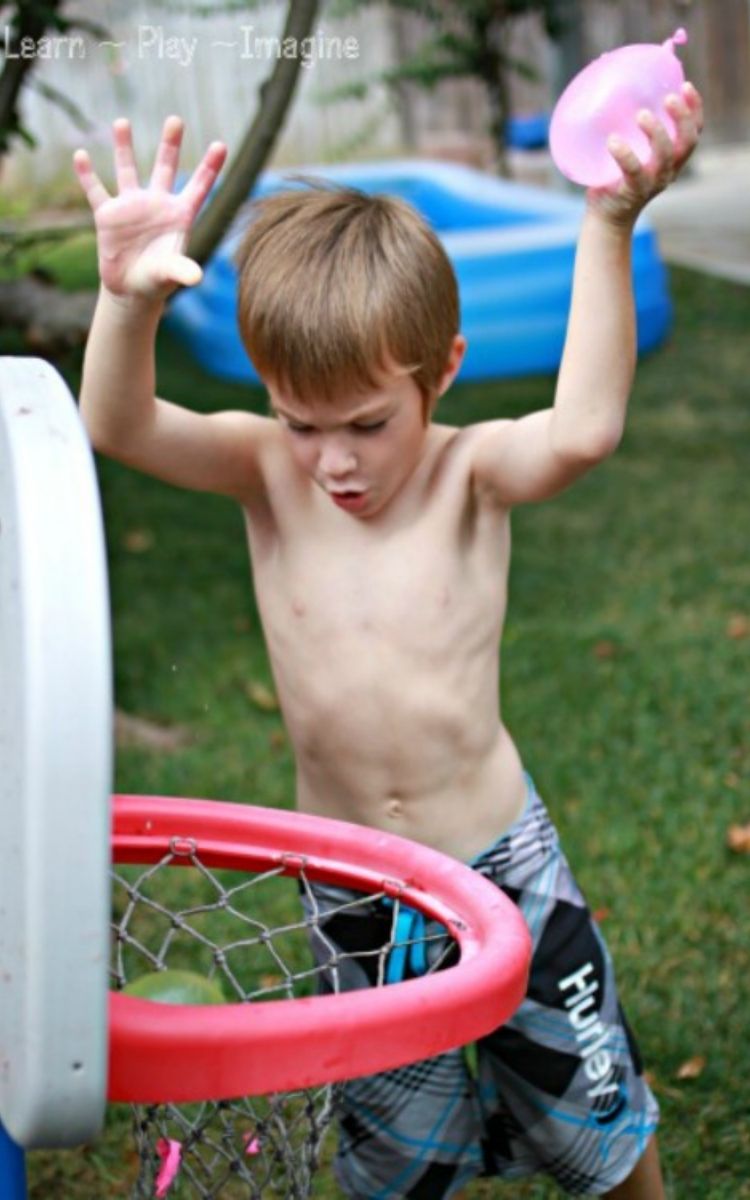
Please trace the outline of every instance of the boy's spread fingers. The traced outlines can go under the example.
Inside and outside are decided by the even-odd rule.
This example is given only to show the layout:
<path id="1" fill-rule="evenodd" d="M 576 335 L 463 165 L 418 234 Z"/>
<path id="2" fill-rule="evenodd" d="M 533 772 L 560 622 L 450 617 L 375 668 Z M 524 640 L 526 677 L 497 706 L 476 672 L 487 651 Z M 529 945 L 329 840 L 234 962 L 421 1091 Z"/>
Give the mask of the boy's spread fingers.
<path id="1" fill-rule="evenodd" d="M 221 169 L 227 154 L 227 148 L 222 142 L 213 142 L 208 148 L 201 161 L 183 189 L 182 196 L 189 209 L 192 218 L 197 214 Z"/>
<path id="2" fill-rule="evenodd" d="M 86 149 L 79 149 L 74 152 L 73 161 L 74 169 L 91 208 L 94 212 L 111 197 L 92 167 L 91 160 Z"/>
<path id="3" fill-rule="evenodd" d="M 155 190 L 170 191 L 173 185 L 177 170 L 184 127 L 182 120 L 176 116 L 170 116 L 165 121 L 150 180 L 149 186 Z"/>
<path id="4" fill-rule="evenodd" d="M 139 185 L 137 170 L 133 150 L 131 130 L 129 121 L 124 118 L 119 118 L 113 124 L 115 169 L 117 182 L 119 191 L 137 189 Z"/>

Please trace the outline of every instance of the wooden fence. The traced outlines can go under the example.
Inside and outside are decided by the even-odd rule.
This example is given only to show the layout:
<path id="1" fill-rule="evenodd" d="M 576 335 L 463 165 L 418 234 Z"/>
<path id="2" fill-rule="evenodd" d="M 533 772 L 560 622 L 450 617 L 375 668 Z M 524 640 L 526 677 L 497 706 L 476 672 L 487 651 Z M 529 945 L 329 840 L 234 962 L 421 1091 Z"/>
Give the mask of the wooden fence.
<path id="1" fill-rule="evenodd" d="M 40 46 L 31 87 L 24 90 L 23 119 L 39 144 L 34 152 L 17 147 L 2 183 L 34 187 L 59 186 L 71 178 L 70 158 L 75 147 L 86 144 L 106 175 L 111 122 L 120 114 L 131 118 L 138 157 L 145 169 L 153 154 L 163 119 L 177 111 L 186 121 L 183 162 L 192 165 L 210 140 L 223 139 L 231 148 L 239 142 L 257 107 L 259 89 L 273 68 L 284 23 L 286 3 L 268 3 L 232 13 L 197 16 L 143 0 L 110 0 L 106 4 L 77 0 L 70 9 L 107 28 L 107 38 L 51 39 L 49 46 Z M 325 102 L 326 93 L 374 73 L 393 60 L 392 28 L 384 13 L 376 9 L 336 22 L 322 14 L 309 45 L 298 47 L 303 64 L 293 108 L 276 157 L 282 164 L 390 153 L 401 140 L 401 123 L 384 89 L 375 89 L 366 101 Z M 87 128 L 82 131 L 68 113 L 51 104 L 40 90 L 51 87 L 61 92 L 86 116 Z"/>
<path id="2" fill-rule="evenodd" d="M 176 110 L 188 122 L 183 163 L 190 166 L 210 139 L 220 138 L 235 146 L 255 111 L 260 86 L 270 71 L 287 4 L 280 1 L 207 17 L 178 11 L 179 5 L 155 4 L 146 0 L 78 0 L 70 8 L 107 27 L 108 38 L 85 37 L 75 44 L 59 38 L 38 53 L 33 87 L 25 91 L 23 115 L 39 144 L 35 153 L 18 147 L 7 165 L 2 184 L 50 192 L 75 187 L 69 163 L 73 148 L 86 143 L 106 175 L 111 120 L 123 113 L 132 119 L 140 162 L 149 163 L 164 116 Z M 487 111 L 482 87 L 466 80 L 444 84 L 430 94 L 406 87 L 397 100 L 376 87 L 365 101 L 325 102 L 326 92 L 370 77 L 398 61 L 422 42 L 428 29 L 420 18 L 405 18 L 384 5 L 334 22 L 325 6 L 307 53 L 293 110 L 274 158 L 281 165 L 416 153 L 449 153 L 452 142 L 464 147 L 466 158 L 489 162 L 495 152 L 486 139 Z M 741 141 L 750 137 L 750 0 L 565 0 L 579 17 L 562 48 L 550 45 L 536 18 L 524 18 L 515 27 L 512 50 L 537 66 L 538 82 L 513 80 L 512 93 L 516 112 L 549 110 L 559 90 L 574 69 L 598 53 L 627 41 L 664 40 L 679 24 L 687 27 L 691 39 L 682 54 L 688 72 L 705 94 L 708 116 L 707 141 Z M 63 92 L 87 118 L 83 133 L 68 114 L 50 104 L 39 89 L 51 87 Z"/>

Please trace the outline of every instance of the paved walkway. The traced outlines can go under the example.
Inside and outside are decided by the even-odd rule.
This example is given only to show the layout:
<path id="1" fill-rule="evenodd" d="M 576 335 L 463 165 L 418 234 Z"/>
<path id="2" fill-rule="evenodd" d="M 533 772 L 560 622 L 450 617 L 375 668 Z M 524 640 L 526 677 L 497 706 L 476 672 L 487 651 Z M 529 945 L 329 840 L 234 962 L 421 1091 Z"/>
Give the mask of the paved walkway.
<path id="1" fill-rule="evenodd" d="M 695 153 L 685 174 L 663 194 L 648 205 L 648 216 L 658 233 L 661 251 L 668 262 L 686 266 L 750 285 L 750 145 L 737 144 L 723 147 L 701 145 Z M 512 154 L 514 178 L 545 187 L 560 187 L 560 179 L 546 151 Z"/>
<path id="2" fill-rule="evenodd" d="M 720 148 L 701 146 L 694 155 L 688 176 L 682 178 L 649 205 L 648 214 L 658 233 L 661 250 L 666 260 L 750 285 L 750 146 L 737 145 Z"/>

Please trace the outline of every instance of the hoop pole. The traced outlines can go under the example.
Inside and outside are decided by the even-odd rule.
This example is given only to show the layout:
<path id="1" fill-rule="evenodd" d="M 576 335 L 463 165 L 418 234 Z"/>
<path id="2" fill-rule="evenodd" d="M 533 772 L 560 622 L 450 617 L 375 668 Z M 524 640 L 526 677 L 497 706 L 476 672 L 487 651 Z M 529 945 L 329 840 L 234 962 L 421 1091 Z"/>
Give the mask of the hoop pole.
<path id="1" fill-rule="evenodd" d="M 25 1157 L 23 1150 L 12 1140 L 0 1122 L 0 1192 L 5 1200 L 27 1200 Z"/>
<path id="2" fill-rule="evenodd" d="M 109 944 L 109 829 L 107 801 L 111 786 L 112 744 L 112 686 L 105 544 L 93 457 L 73 397 L 59 374 L 42 359 L 0 357 L 0 819 L 2 826 L 0 885 L 0 1058 L 0 1114 L 12 1139 L 26 1149 L 77 1145 L 94 1137 L 103 1125 L 106 1101 L 106 1002 Z"/>

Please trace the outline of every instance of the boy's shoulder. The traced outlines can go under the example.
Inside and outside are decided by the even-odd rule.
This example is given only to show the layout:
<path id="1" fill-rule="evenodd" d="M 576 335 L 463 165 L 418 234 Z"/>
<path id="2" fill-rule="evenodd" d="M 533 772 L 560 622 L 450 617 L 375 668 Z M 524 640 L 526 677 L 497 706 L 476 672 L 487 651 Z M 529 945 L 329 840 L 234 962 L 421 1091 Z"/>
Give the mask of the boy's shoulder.
<path id="1" fill-rule="evenodd" d="M 500 426 L 512 426 L 514 422 L 509 419 L 472 423 L 460 426 L 433 422 L 431 429 L 432 437 L 432 469 L 429 473 L 434 483 L 440 483 L 463 504 L 468 503 L 480 509 L 487 507 L 495 514 L 499 509 L 505 510 L 505 506 L 497 504 L 496 499 L 483 485 L 476 466 L 481 462 L 489 438 L 498 438 Z"/>
<path id="2" fill-rule="evenodd" d="M 475 459 L 488 439 L 497 439 L 502 437 L 502 430 L 511 428 L 514 423 L 512 419 L 492 419 L 459 426 L 433 422 L 432 427 L 438 451 L 468 470 L 472 470 Z"/>

